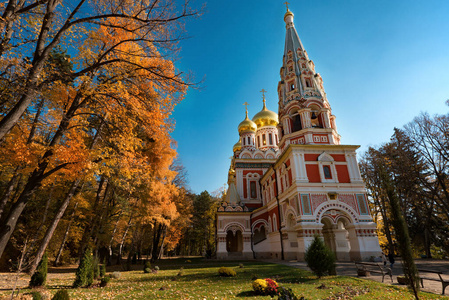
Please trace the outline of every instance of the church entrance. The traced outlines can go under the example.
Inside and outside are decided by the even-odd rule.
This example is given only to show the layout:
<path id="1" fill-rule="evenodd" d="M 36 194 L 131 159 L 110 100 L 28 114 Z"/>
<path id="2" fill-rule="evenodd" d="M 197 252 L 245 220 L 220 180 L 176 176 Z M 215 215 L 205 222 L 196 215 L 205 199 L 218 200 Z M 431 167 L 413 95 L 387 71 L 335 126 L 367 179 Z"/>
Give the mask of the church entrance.
<path id="1" fill-rule="evenodd" d="M 322 220 L 323 227 L 322 231 L 325 244 L 329 248 L 334 252 L 338 261 L 349 261 L 350 257 L 351 245 L 349 239 L 349 233 L 346 228 L 349 223 L 347 219 L 343 218 L 338 218 L 338 220 L 333 219 L 328 217 L 323 217 Z"/>
<path id="2" fill-rule="evenodd" d="M 241 253 L 243 249 L 243 242 L 242 233 L 240 230 L 236 230 L 235 233 L 231 230 L 227 230 L 226 241 L 226 249 L 228 253 Z"/>

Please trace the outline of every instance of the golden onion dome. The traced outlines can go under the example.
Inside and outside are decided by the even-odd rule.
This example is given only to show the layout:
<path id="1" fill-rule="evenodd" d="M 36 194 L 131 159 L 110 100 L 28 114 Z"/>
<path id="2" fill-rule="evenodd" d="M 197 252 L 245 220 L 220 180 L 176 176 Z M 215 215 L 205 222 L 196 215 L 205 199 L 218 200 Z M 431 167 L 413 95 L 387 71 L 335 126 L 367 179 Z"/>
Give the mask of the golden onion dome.
<path id="1" fill-rule="evenodd" d="M 263 109 L 253 117 L 252 121 L 256 124 L 258 128 L 265 126 L 277 126 L 279 122 L 278 116 L 275 112 L 271 111 L 266 108 L 265 99 L 263 99 Z"/>
<path id="2" fill-rule="evenodd" d="M 239 138 L 239 140 L 233 147 L 233 152 L 240 151 L 242 147 L 241 141 Z"/>
<path id="3" fill-rule="evenodd" d="M 246 117 L 238 126 L 239 135 L 240 133 L 247 131 L 254 132 L 257 130 L 257 126 L 256 123 L 255 123 L 248 118 L 248 113 L 246 110 Z"/>
<path id="4" fill-rule="evenodd" d="M 294 15 L 287 7 L 287 11 L 284 16 L 284 20 L 285 20 L 287 16 L 290 16 L 294 17 Z"/>

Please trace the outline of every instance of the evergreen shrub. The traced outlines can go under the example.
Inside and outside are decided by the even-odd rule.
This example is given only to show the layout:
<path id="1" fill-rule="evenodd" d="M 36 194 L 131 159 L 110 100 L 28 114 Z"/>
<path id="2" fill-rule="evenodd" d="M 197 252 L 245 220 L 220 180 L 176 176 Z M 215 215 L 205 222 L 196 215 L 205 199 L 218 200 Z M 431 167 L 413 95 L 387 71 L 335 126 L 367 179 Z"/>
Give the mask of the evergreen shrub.
<path id="1" fill-rule="evenodd" d="M 278 289 L 278 294 L 279 296 L 277 300 L 305 300 L 305 298 L 303 297 L 298 298 L 290 288 L 280 287 Z"/>
<path id="2" fill-rule="evenodd" d="M 30 282 L 30 287 L 37 287 L 44 286 L 46 282 L 48 267 L 48 258 L 46 253 L 45 252 L 41 260 L 38 265 L 37 269 L 36 270 L 32 276 Z"/>
<path id="3" fill-rule="evenodd" d="M 90 248 L 87 248 L 84 252 L 84 253 L 76 272 L 76 278 L 73 284 L 74 287 L 81 287 L 88 286 L 92 285 L 93 281 L 93 260 Z"/>
<path id="4" fill-rule="evenodd" d="M 36 291 L 34 291 L 29 294 L 31 295 L 33 300 L 43 300 L 43 296 L 40 292 Z"/>
<path id="5" fill-rule="evenodd" d="M 100 265 L 100 277 L 103 278 L 106 274 L 106 264 L 104 263 Z"/>
<path id="6" fill-rule="evenodd" d="M 232 269 L 228 267 L 220 267 L 218 271 L 219 275 L 225 277 L 232 277 L 236 276 L 236 272 Z"/>
<path id="7" fill-rule="evenodd" d="M 151 271 L 151 265 L 150 261 L 145 261 L 143 271 L 144 269 L 144 273 L 150 273 Z"/>
<path id="8" fill-rule="evenodd" d="M 65 289 L 57 291 L 53 297 L 50 299 L 55 300 L 69 300 L 70 298 L 67 290 Z"/>
<path id="9" fill-rule="evenodd" d="M 305 260 L 308 266 L 312 271 L 316 275 L 320 278 L 324 275 L 329 274 L 335 274 L 335 263 L 336 259 L 334 254 L 324 243 L 320 237 L 316 235 L 312 243 L 306 251 L 305 256 Z"/>
<path id="10" fill-rule="evenodd" d="M 112 277 L 106 276 L 102 278 L 101 277 L 100 286 L 102 287 L 106 287 L 109 282 L 110 282 L 111 278 Z"/>

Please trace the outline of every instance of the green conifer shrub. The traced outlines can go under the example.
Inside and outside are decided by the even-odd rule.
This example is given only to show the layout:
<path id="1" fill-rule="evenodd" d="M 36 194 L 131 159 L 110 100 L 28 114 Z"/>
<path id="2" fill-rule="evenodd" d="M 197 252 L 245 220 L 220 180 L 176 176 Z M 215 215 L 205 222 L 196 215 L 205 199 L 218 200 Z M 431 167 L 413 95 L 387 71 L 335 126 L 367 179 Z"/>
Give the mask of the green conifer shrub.
<path id="1" fill-rule="evenodd" d="M 31 295 L 33 300 L 43 300 L 43 296 L 40 292 L 36 291 L 34 291 L 29 294 Z"/>
<path id="2" fill-rule="evenodd" d="M 48 267 L 48 258 L 46 253 L 45 252 L 41 260 L 38 265 L 37 269 L 36 270 L 32 276 L 30 282 L 30 287 L 37 287 L 44 286 L 46 282 L 47 273 Z"/>
<path id="3" fill-rule="evenodd" d="M 324 243 L 320 237 L 316 235 L 312 243 L 306 251 L 305 256 L 305 260 L 308 266 L 319 278 L 327 274 L 333 274 L 335 271 L 335 263 L 336 259 L 334 254 Z"/>
<path id="4" fill-rule="evenodd" d="M 103 278 L 106 274 L 106 264 L 104 263 L 100 265 L 100 277 Z"/>
<path id="5" fill-rule="evenodd" d="M 67 290 L 66 289 L 62 289 L 62 290 L 57 291 L 53 297 L 50 299 L 55 300 L 69 300 L 70 298 Z"/>
<path id="6" fill-rule="evenodd" d="M 89 286 L 93 283 L 93 267 L 92 256 L 90 248 L 87 248 L 84 252 L 84 253 L 76 272 L 76 278 L 73 284 L 74 287 L 78 287 Z"/>
<path id="7" fill-rule="evenodd" d="M 150 273 L 151 271 L 151 265 L 150 261 L 145 261 L 143 271 L 144 269 L 144 273 Z"/>
<path id="8" fill-rule="evenodd" d="M 111 278 L 110 276 L 106 276 L 102 278 L 101 277 L 100 286 L 102 287 L 106 287 L 109 282 L 110 282 Z"/>

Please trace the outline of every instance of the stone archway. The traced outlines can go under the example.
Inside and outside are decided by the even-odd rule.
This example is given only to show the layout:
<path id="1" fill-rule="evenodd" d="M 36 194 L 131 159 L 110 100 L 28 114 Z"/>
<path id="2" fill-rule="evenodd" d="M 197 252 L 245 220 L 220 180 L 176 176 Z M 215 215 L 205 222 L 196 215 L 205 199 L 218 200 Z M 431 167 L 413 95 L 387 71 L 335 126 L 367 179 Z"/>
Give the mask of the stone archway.
<path id="1" fill-rule="evenodd" d="M 243 240 L 242 233 L 240 230 L 232 231 L 234 230 L 229 230 L 227 231 L 226 240 L 226 249 L 228 253 L 241 253 L 243 249 Z"/>
<path id="2" fill-rule="evenodd" d="M 336 256 L 337 260 L 342 261 L 349 261 L 351 258 L 351 244 L 349 236 L 350 234 L 347 227 L 352 225 L 342 211 L 337 211 L 333 210 L 333 211 L 325 215 L 321 220 L 323 227 L 322 231 L 325 244 L 333 251 Z"/>

